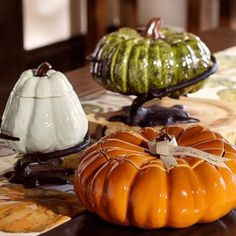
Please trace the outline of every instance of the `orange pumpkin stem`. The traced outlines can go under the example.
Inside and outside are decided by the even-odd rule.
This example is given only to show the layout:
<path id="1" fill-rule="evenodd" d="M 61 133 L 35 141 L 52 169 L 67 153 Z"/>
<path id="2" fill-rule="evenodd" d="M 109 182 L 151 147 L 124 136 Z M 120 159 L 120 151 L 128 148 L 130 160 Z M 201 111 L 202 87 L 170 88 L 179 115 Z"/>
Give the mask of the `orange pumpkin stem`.
<path id="1" fill-rule="evenodd" d="M 42 62 L 44 63 L 41 63 L 38 67 L 35 72 L 35 76 L 41 77 L 46 76 L 47 76 L 47 74 L 48 70 L 52 68 L 51 64 L 47 62 Z"/>
<path id="2" fill-rule="evenodd" d="M 154 40 L 159 40 L 157 39 L 161 38 L 160 31 L 161 24 L 161 20 L 158 16 L 158 18 L 152 18 L 147 25 L 145 30 L 144 31 L 144 36 L 148 38 L 150 38 Z"/>

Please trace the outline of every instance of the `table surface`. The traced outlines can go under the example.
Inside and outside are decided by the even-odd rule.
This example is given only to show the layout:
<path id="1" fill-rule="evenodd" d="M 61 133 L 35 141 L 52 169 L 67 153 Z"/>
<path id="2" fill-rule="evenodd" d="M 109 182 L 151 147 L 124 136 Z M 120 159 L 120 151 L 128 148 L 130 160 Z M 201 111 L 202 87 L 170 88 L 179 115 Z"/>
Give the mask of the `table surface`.
<path id="1" fill-rule="evenodd" d="M 122 227 L 106 223 L 99 219 L 95 216 L 87 212 L 83 213 L 79 216 L 70 221 L 43 234 L 44 236 L 57 235 L 57 236 L 64 235 L 92 235 L 96 234 L 97 236 L 102 235 L 130 235 L 128 236 L 137 235 L 146 235 L 150 236 L 155 235 L 175 236 L 194 235 L 199 236 L 212 235 L 216 236 L 218 235 L 222 236 L 227 235 L 236 235 L 236 209 L 220 220 L 209 224 L 197 225 L 184 229 L 179 230 L 167 229 L 154 230 L 150 231 L 138 229 L 130 227 Z M 91 94 L 104 91 L 100 86 L 93 81 L 89 72 L 89 65 L 86 66 L 66 73 L 66 74 L 80 98 L 84 97 Z M 210 31 L 200 33 L 199 35 L 206 43 L 212 52 L 216 52 L 236 45 L 236 31 L 223 29 L 214 29 Z M 7 99 L 3 93 L 2 95 L 0 89 L 0 99 Z M 0 115 L 3 110 L 3 104 L 0 102 Z"/>
<path id="2" fill-rule="evenodd" d="M 211 223 L 194 225 L 190 227 L 182 229 L 175 229 L 165 228 L 154 230 L 147 230 L 131 227 L 114 225 L 114 224 L 107 223 L 101 220 L 95 215 L 88 212 L 82 214 L 76 218 L 55 228 L 50 231 L 46 233 L 42 234 L 42 236 L 62 236 L 66 235 L 75 236 L 90 236 L 94 235 L 99 236 L 155 236 L 236 236 L 236 210 L 232 210 L 229 214 L 217 221 Z"/>

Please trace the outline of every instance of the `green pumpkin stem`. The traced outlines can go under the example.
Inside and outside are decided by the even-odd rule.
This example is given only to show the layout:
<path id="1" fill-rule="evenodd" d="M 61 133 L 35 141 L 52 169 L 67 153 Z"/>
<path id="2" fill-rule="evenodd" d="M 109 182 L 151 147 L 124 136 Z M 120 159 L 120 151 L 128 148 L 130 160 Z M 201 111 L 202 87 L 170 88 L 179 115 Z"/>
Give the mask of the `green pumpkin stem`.
<path id="1" fill-rule="evenodd" d="M 159 17 L 157 18 L 152 18 L 147 25 L 145 29 L 143 34 L 144 34 L 145 37 L 150 38 L 154 40 L 159 40 L 157 39 L 161 38 L 160 32 L 161 20 Z"/>
<path id="2" fill-rule="evenodd" d="M 47 62 L 42 62 L 44 63 L 41 63 L 38 67 L 35 72 L 35 76 L 42 77 L 47 76 L 47 74 L 48 70 L 52 68 L 51 64 Z"/>

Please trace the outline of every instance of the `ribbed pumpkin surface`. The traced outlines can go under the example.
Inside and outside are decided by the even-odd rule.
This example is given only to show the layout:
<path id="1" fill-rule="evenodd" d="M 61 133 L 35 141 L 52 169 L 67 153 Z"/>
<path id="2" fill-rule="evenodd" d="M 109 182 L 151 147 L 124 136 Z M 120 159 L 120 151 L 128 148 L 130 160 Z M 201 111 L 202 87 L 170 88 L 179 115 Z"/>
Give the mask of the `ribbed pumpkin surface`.
<path id="1" fill-rule="evenodd" d="M 148 152 L 148 141 L 155 139 L 158 135 L 157 131 L 151 128 L 147 128 L 141 129 L 138 133 L 129 131 L 123 131 L 117 132 L 105 137 L 85 151 L 82 156 L 74 181 L 75 191 L 86 208 L 95 213 L 105 220 L 111 222 L 124 225 L 133 225 L 144 228 L 174 227 L 178 228 L 190 226 L 198 222 L 210 222 L 218 219 L 223 216 L 236 206 L 236 182 L 235 178 L 236 168 L 236 149 L 223 139 L 221 135 L 215 133 L 204 127 L 197 125 L 185 129 L 177 126 L 170 126 L 165 128 L 165 132 L 176 137 L 178 145 L 183 146 L 189 146 L 221 157 L 225 157 L 230 159 L 226 162 L 227 168 L 217 167 L 197 158 L 185 157 L 181 158 L 177 158 L 178 166 L 167 172 L 161 160 Z"/>
<path id="2" fill-rule="evenodd" d="M 91 72 L 94 79 L 100 84 L 107 89 L 124 94 L 131 94 L 135 95 L 144 94 L 153 91 L 182 83 L 204 73 L 212 66 L 211 53 L 204 43 L 196 36 L 190 33 L 183 32 L 180 33 L 168 28 L 162 28 L 159 32 L 161 37 L 156 40 L 143 36 L 133 29 L 127 28 L 123 28 L 118 31 L 104 36 L 97 45 L 92 57 L 93 57 L 91 68 Z M 200 83 L 181 92 L 181 94 L 185 94 L 197 90 L 202 83 Z"/>

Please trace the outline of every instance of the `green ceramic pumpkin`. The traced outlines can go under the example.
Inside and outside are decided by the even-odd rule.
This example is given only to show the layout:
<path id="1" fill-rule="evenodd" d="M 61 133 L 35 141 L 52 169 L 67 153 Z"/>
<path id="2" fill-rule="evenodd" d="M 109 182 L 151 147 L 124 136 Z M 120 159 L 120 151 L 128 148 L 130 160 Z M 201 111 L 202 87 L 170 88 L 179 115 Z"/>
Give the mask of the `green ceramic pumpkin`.
<path id="1" fill-rule="evenodd" d="M 128 94 L 137 95 L 150 93 L 152 91 L 163 89 L 180 84 L 192 79 L 197 76 L 202 74 L 212 67 L 211 53 L 205 44 L 196 36 L 190 33 L 182 32 L 181 33 L 169 28 L 160 28 L 160 19 L 157 18 L 150 21 L 146 29 L 142 33 L 130 28 L 122 28 L 117 31 L 104 36 L 97 45 L 92 57 L 91 72 L 94 79 L 106 89 L 124 94 Z M 203 83 L 198 83 L 193 86 L 191 86 L 172 95 L 176 97 L 199 89 Z"/>

